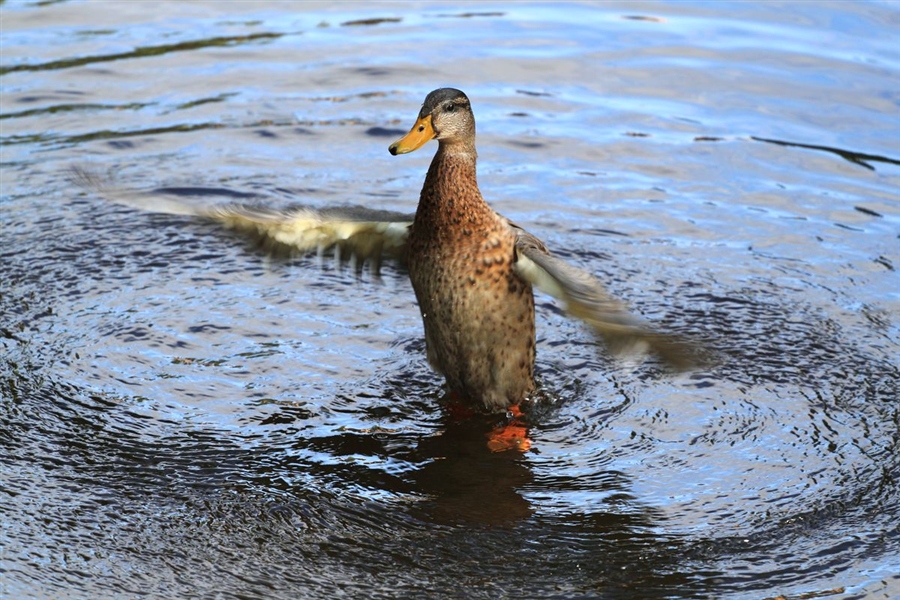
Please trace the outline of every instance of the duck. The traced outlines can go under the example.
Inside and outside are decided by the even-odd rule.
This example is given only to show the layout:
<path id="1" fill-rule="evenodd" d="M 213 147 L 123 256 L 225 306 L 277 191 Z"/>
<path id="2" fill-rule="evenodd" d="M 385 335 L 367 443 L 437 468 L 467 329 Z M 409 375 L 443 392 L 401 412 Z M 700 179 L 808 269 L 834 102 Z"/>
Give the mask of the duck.
<path id="1" fill-rule="evenodd" d="M 209 206 L 192 204 L 163 191 L 136 193 L 118 188 L 83 167 L 72 170 L 76 182 L 112 199 L 144 209 L 208 218 L 274 245 L 301 252 L 334 250 L 339 257 L 370 265 L 376 275 L 385 257 L 405 266 L 416 297 L 424 329 L 427 363 L 445 379 L 449 394 L 484 413 L 514 412 L 535 393 L 536 335 L 534 289 L 539 290 L 560 301 L 566 314 L 583 321 L 613 354 L 651 354 L 673 370 L 686 370 L 697 364 L 694 347 L 676 336 L 654 330 L 609 294 L 596 276 L 555 256 L 538 238 L 492 209 L 483 197 L 478 186 L 475 118 L 469 98 L 462 90 L 446 87 L 428 93 L 409 132 L 388 147 L 391 156 L 405 155 L 436 140 L 437 148 L 424 180 L 416 210 L 412 215 L 359 206 L 317 209 L 303 206 L 277 210 L 258 203 L 232 202 Z"/>

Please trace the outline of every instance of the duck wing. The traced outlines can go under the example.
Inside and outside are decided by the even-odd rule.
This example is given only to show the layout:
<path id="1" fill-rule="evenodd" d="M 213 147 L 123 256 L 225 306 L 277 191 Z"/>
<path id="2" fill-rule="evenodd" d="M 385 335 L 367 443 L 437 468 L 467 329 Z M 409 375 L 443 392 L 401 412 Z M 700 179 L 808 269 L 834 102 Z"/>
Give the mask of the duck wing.
<path id="1" fill-rule="evenodd" d="M 697 351 L 689 344 L 672 336 L 653 331 L 640 319 L 629 312 L 624 304 L 611 297 L 596 277 L 552 255 L 540 240 L 523 229 L 511 224 L 517 233 L 515 270 L 518 275 L 542 291 L 563 302 L 567 313 L 586 322 L 601 339 L 613 354 L 651 353 L 657 356 L 668 366 L 677 370 L 686 370 L 698 364 Z"/>
<path id="2" fill-rule="evenodd" d="M 372 272 L 377 274 L 384 256 L 392 258 L 405 265 L 408 234 L 414 215 L 355 206 L 332 207 L 321 209 L 304 206 L 275 209 L 250 202 L 232 202 L 202 205 L 190 202 L 174 194 L 135 191 L 119 187 L 107 178 L 80 168 L 72 168 L 71 177 L 76 184 L 111 201 L 148 211 L 205 218 L 220 223 L 226 227 L 257 238 L 271 249 L 302 253 L 315 250 L 321 253 L 333 249 L 339 259 L 354 259 L 359 269 L 366 262 L 370 263 Z"/>
<path id="3" fill-rule="evenodd" d="M 322 209 L 299 206 L 278 210 L 252 204 L 228 203 L 205 208 L 199 215 L 221 223 L 225 226 L 255 236 L 269 244 L 286 247 L 292 251 L 305 252 L 315 250 L 322 252 L 333 249 L 338 257 L 355 259 L 360 268 L 364 262 L 371 262 L 373 272 L 377 273 L 382 261 L 385 256 L 405 264 L 409 229 L 414 216 L 356 206 L 333 207 Z"/>

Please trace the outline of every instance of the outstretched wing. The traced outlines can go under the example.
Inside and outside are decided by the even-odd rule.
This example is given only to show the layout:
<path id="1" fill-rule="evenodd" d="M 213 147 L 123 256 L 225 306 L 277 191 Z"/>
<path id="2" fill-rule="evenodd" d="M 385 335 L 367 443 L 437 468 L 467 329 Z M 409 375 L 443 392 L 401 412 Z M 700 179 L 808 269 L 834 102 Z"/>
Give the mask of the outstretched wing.
<path id="1" fill-rule="evenodd" d="M 373 272 L 377 273 L 383 257 L 388 256 L 405 264 L 408 234 L 413 216 L 355 206 L 314 209 L 307 207 L 296 207 L 283 210 L 275 210 L 260 206 L 232 203 L 213 206 L 203 210 L 200 215 L 219 222 L 227 227 L 257 236 L 267 242 L 283 245 L 293 250 L 303 252 L 313 250 L 324 251 L 334 248 L 339 258 L 353 258 L 361 268 L 363 262 L 371 262 Z"/>
<path id="2" fill-rule="evenodd" d="M 202 217 L 218 222 L 227 227 L 258 238 L 268 245 L 285 248 L 293 252 L 324 251 L 334 249 L 339 258 L 354 259 L 360 269 L 365 262 L 371 263 L 372 272 L 377 273 L 384 256 L 406 263 L 408 231 L 413 219 L 411 215 L 356 206 L 336 207 L 321 209 L 299 206 L 280 210 L 250 203 L 230 203 L 207 205 L 189 203 L 173 194 L 139 192 L 120 188 L 107 179 L 84 169 L 74 168 L 71 175 L 74 182 L 112 201 L 155 212 Z"/>
<path id="3" fill-rule="evenodd" d="M 624 305 L 610 296 L 599 281 L 591 274 L 575 267 L 550 254 L 542 242 L 531 234 L 513 225 L 518 235 L 516 245 L 517 258 L 514 268 L 519 275 L 542 291 L 564 302 L 567 313 L 586 322 L 614 354 L 653 353 L 669 366 L 678 370 L 684 370 L 696 365 L 698 358 L 696 351 L 688 344 L 671 336 L 651 331 L 640 319 L 629 313 Z"/>

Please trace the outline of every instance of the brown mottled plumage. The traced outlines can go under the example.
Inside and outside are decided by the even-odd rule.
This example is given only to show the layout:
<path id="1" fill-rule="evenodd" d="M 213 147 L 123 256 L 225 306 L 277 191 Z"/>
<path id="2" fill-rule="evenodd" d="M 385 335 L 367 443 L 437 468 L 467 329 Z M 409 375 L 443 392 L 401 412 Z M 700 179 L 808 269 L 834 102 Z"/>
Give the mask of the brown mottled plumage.
<path id="1" fill-rule="evenodd" d="M 444 375 L 451 389 L 466 398 L 476 399 L 492 410 L 503 409 L 524 399 L 534 388 L 533 374 L 535 355 L 534 301 L 531 287 L 513 271 L 517 235 L 507 222 L 490 208 L 482 197 L 476 182 L 476 154 L 474 144 L 474 124 L 467 101 L 458 108 L 464 127 L 449 134 L 441 125 L 456 115 L 446 115 L 443 105 L 426 102 L 423 111 L 428 111 L 440 144 L 426 177 L 408 243 L 408 267 L 423 319 L 428 360 L 435 369 Z"/>
<path id="2" fill-rule="evenodd" d="M 677 370 L 694 366 L 697 353 L 681 341 L 652 331 L 607 294 L 598 279 L 552 255 L 538 239 L 493 211 L 480 195 L 476 175 L 475 122 L 468 98 L 459 90 L 444 87 L 428 94 L 412 131 L 388 148 L 393 155 L 411 152 L 434 138 L 440 144 L 426 176 L 415 217 L 362 207 L 316 209 L 298 207 L 282 211 L 256 205 L 236 204 L 197 206 L 167 195 L 136 193 L 122 189 L 83 169 L 73 169 L 75 181 L 83 186 L 127 204 L 161 212 L 201 216 L 259 237 L 276 245 L 304 251 L 334 248 L 341 258 L 355 258 L 359 267 L 368 260 L 376 272 L 384 255 L 405 262 L 422 312 L 429 364 L 444 375 L 451 391 L 490 411 L 499 411 L 522 402 L 534 388 L 535 335 L 533 285 L 564 303 L 567 313 L 585 321 L 613 353 L 652 353 Z"/>

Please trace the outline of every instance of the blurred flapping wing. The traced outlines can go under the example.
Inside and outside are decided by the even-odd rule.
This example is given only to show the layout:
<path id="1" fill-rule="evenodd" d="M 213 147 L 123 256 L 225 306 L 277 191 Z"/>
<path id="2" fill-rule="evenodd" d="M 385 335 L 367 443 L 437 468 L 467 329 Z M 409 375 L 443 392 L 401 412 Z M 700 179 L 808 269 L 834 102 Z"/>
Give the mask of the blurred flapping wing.
<path id="1" fill-rule="evenodd" d="M 668 366 L 677 370 L 689 369 L 697 364 L 698 359 L 696 351 L 691 345 L 672 336 L 651 331 L 644 322 L 630 313 L 623 304 L 610 296 L 596 277 L 550 254 L 542 242 L 528 232 L 514 226 L 517 232 L 515 271 L 524 279 L 551 296 L 563 302 L 567 313 L 586 322 L 614 355 L 654 353 Z"/>
<path id="2" fill-rule="evenodd" d="M 402 263 L 406 261 L 408 231 L 413 219 L 412 215 L 357 206 L 334 207 L 319 209 L 303 206 L 275 209 L 254 203 L 234 202 L 215 204 L 195 204 L 173 194 L 130 190 L 117 186 L 109 179 L 80 168 L 72 168 L 71 178 L 78 185 L 114 202 L 153 212 L 201 217 L 218 222 L 227 227 L 257 238 L 272 249 L 300 253 L 314 251 L 323 252 L 333 249 L 338 258 L 354 260 L 360 269 L 364 263 L 369 263 L 372 272 L 377 274 L 384 257 L 395 259 Z"/>

